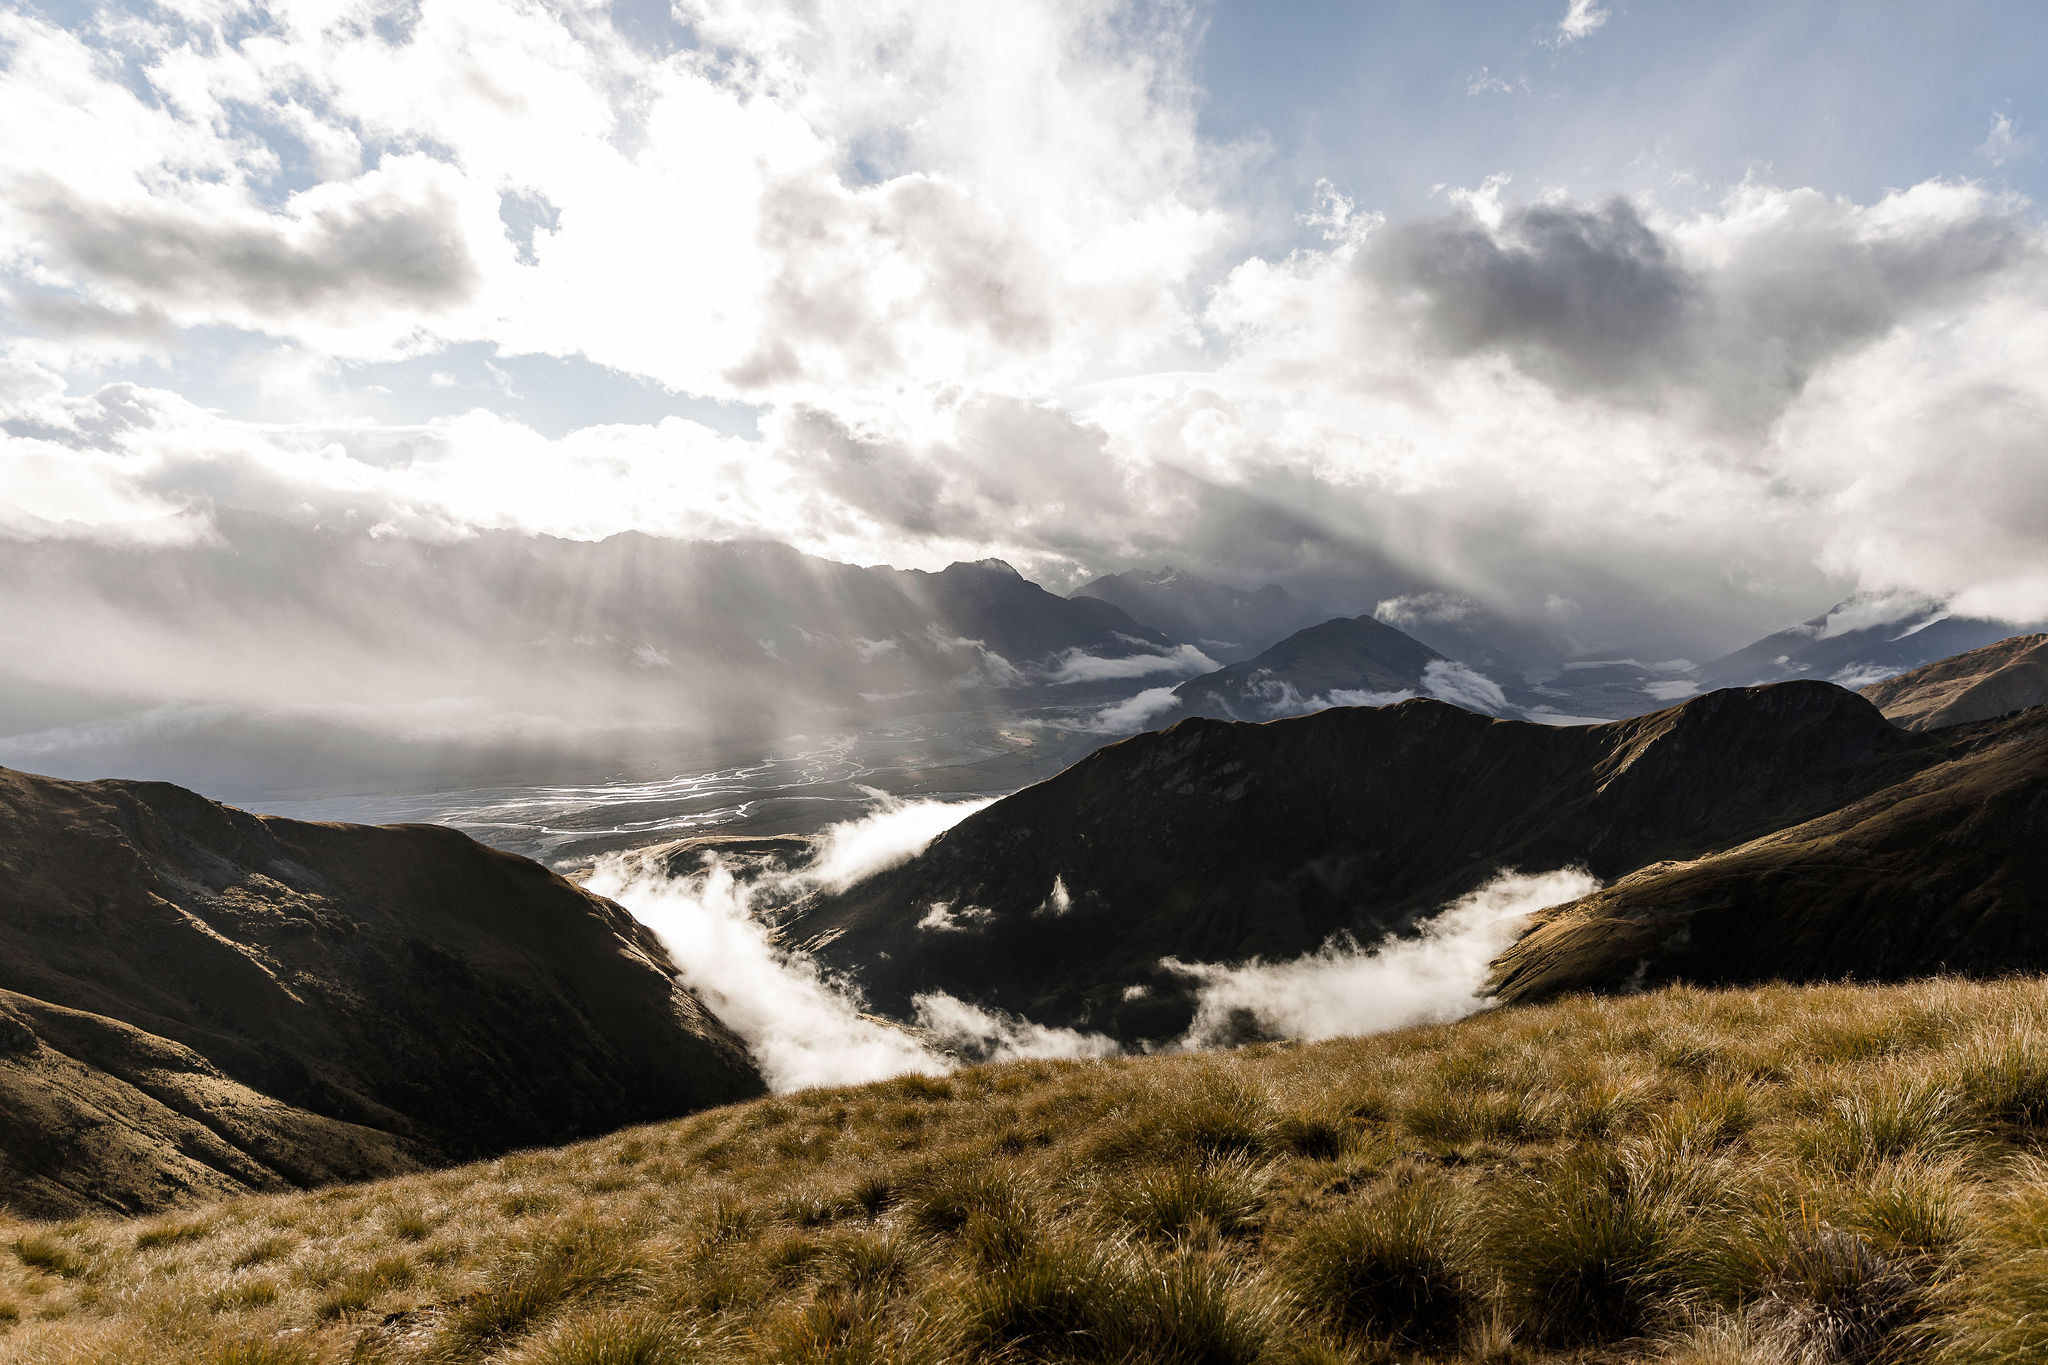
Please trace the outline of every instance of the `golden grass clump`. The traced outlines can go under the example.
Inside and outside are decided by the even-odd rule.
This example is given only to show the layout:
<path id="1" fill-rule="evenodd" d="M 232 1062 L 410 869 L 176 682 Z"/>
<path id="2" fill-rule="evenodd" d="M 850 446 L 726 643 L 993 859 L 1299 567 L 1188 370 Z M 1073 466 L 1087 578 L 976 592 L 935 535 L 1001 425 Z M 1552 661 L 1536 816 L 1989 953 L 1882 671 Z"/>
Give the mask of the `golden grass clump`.
<path id="1" fill-rule="evenodd" d="M 1242 1362 L 1246 1365 L 1560 1365 L 1597 1360 L 1689 1365 L 2014 1365 L 2048 1357 L 2048 988 L 2035 979 L 1975 984 L 1944 980 L 1902 986 L 1671 990 L 1625 998 L 1574 998 L 1381 1037 L 1087 1062 L 1024 1062 L 776 1097 L 566 1147 L 364 1185 L 233 1201 L 140 1220 L 0 1221 L 0 1361 L 39 1365 L 237 1362 L 241 1365 L 741 1365 L 746 1362 Z"/>

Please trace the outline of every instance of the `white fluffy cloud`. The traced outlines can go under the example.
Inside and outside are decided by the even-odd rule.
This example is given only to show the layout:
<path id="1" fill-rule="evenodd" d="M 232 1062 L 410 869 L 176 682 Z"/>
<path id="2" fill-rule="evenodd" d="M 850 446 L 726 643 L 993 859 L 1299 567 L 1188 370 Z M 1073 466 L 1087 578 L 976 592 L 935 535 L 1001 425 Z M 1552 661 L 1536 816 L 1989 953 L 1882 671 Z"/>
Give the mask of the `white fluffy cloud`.
<path id="1" fill-rule="evenodd" d="M 567 535 L 771 536 L 832 557 L 920 564 L 995 553 L 1058 581 L 1147 561 L 1192 564 L 1224 578 L 1353 583 L 1391 595 L 1441 591 L 1587 644 L 1670 651 L 1734 644 L 1856 589 L 1949 598 L 2015 619 L 2048 613 L 2048 278 L 2035 208 L 1965 182 L 1932 181 L 1867 204 L 1753 182 L 1704 209 L 1550 194 L 1517 203 L 1497 178 L 1429 218 L 1392 223 L 1327 187 L 1298 250 L 1233 255 L 1240 149 L 1206 143 L 1196 126 L 1198 13 L 1176 3 L 1040 0 L 987 10 L 892 1 L 682 4 L 675 31 L 626 34 L 596 5 L 428 1 L 405 11 L 334 2 L 105 12 L 70 30 L 25 11 L 0 17 L 0 131 L 0 188 L 0 283 L 11 300 L 0 383 L 0 524 L 11 534 L 200 534 L 211 503 L 430 534 L 509 526 Z M 585 359 L 672 393 L 759 405 L 758 435 L 675 417 L 542 434 L 493 405 L 399 427 L 365 420 L 357 367 L 371 361 L 429 371 L 453 347 Z M 317 395 L 265 420 L 193 399 L 178 377 L 217 348 Z M 1582 39 L 1608 11 L 1574 2 L 1557 32 Z"/>
<path id="2" fill-rule="evenodd" d="M 0 150 L 0 257 L 38 289 L 135 318 L 249 329 L 340 356 L 387 355 L 455 339 L 592 359 L 697 394 L 798 399 L 999 380 L 1042 384 L 1091 364 L 1129 362 L 1187 323 L 1184 287 L 1191 260 L 1214 246 L 1224 224 L 1203 190 L 1203 157 L 1172 47 L 1184 37 L 1171 21 L 1123 34 L 1106 8 L 1024 6 L 976 14 L 907 4 L 684 6 L 703 46 L 655 54 L 625 41 L 598 6 L 429 0 L 410 17 L 364 4 L 225 5 L 152 20 L 106 12 L 78 33 L 17 12 L 0 29 L 9 51 L 0 126 L 37 130 Z"/>

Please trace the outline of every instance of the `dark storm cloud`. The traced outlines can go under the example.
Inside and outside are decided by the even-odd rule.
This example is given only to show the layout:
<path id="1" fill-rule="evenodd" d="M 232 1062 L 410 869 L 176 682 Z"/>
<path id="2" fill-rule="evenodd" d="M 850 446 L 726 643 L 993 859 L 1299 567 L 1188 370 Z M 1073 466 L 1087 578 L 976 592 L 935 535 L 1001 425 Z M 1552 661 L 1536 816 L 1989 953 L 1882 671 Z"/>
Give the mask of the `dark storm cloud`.
<path id="1" fill-rule="evenodd" d="M 1506 209 L 1494 226 L 1467 211 L 1396 225 L 1375 236 L 1359 262 L 1366 281 L 1389 300 L 1413 308 L 1423 343 L 1451 357 L 1497 352 L 1560 391 L 1650 402 L 1675 387 L 1689 389 L 1726 417 L 1769 421 L 1827 361 L 1877 338 L 1919 310 L 1964 301 L 2029 251 L 2030 227 L 2020 206 L 1989 204 L 1984 212 L 1900 231 L 1850 221 L 1844 206 L 1805 190 L 1775 196 L 1768 213 L 1720 249 L 1651 223 L 1624 198 L 1596 206 L 1537 204 Z"/>
<path id="2" fill-rule="evenodd" d="M 948 509 L 940 470 L 920 461 L 896 443 L 863 437 L 837 416 L 814 408 L 798 405 L 785 418 L 784 430 L 791 452 L 806 461 L 817 483 L 837 500 L 891 528 L 917 535 L 935 534 L 964 519 L 961 509 Z"/>
<path id="3" fill-rule="evenodd" d="M 1702 291 L 1628 201 L 1616 199 L 1596 209 L 1539 205 L 1513 210 L 1496 232 L 1467 213 L 1405 224 L 1381 234 L 1364 258 L 1364 269 L 1385 287 L 1419 297 L 1427 336 L 1441 348 L 1459 356 L 1493 348 L 1511 353 L 1531 372 L 1558 384 L 1586 390 L 1629 387 L 1680 360 L 1691 343 L 1688 315 L 1696 308 Z"/>

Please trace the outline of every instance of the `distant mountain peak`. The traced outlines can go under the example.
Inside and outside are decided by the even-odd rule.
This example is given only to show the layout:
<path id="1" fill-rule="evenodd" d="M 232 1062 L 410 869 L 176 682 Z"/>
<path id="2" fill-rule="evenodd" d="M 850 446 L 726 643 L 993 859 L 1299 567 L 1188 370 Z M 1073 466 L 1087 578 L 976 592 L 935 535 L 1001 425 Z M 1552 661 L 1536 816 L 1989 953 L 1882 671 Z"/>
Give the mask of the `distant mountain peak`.
<path id="1" fill-rule="evenodd" d="M 1023 575 L 1011 564 L 1001 558 L 990 557 L 972 561 L 958 561 L 948 566 L 947 572 L 966 570 L 975 570 L 1002 575 L 1012 578 L 1022 579 Z"/>
<path id="2" fill-rule="evenodd" d="M 1265 720 L 1335 705 L 1377 704 L 1434 691 L 1431 670 L 1449 663 L 1441 654 L 1397 629 L 1366 615 L 1333 618 L 1298 631 L 1253 657 L 1181 685 L 1175 694 L 1189 713 L 1244 720 Z"/>

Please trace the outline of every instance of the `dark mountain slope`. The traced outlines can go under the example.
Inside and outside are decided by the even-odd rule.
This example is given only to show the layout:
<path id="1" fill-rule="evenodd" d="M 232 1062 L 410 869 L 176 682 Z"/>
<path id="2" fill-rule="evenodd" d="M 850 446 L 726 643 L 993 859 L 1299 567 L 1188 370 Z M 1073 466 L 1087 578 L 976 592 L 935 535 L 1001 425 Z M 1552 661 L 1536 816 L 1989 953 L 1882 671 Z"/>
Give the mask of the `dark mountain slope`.
<path id="1" fill-rule="evenodd" d="M 1117 606 L 1132 617 L 1175 638 L 1198 645 L 1207 654 L 1226 663 L 1241 661 L 1317 620 L 1318 613 L 1276 584 L 1253 590 L 1235 589 L 1202 576 L 1168 568 L 1153 571 L 1137 570 L 1100 577 L 1073 593 L 1075 599 L 1097 599 Z"/>
<path id="2" fill-rule="evenodd" d="M 67 1215 L 97 1208 L 133 1213 L 181 1202 L 380 1176 L 414 1168 L 427 1156 L 419 1145 L 377 1129 L 335 1120 L 300 1109 L 229 1079 L 197 1052 L 105 1016 L 62 1008 L 8 991 L 0 991 L 0 1209 L 35 1215 Z"/>
<path id="3" fill-rule="evenodd" d="M 1175 692 L 1187 714 L 1229 719 L 1264 720 L 1332 704 L 1331 693 L 1412 693 L 1422 689 L 1429 664 L 1444 662 L 1443 657 L 1400 631 L 1366 616 L 1332 619 L 1301 630 L 1251 659 L 1183 683 Z"/>
<path id="4" fill-rule="evenodd" d="M 0 769 L 0 1052 L 9 1121 L 0 1122 L 0 1188 L 14 1207 L 49 1213 L 94 1204 L 134 1210 L 229 1188 L 274 1188 L 556 1142 L 757 1094 L 762 1084 L 738 1041 L 680 986 L 660 945 L 624 911 L 533 864 L 440 827 L 311 824 L 248 815 L 163 783 L 63 782 Z"/>
<path id="5" fill-rule="evenodd" d="M 1860 689 L 1892 722 L 1910 730 L 1931 730 L 1981 720 L 2048 703 L 2048 634 L 2021 635 L 1948 658 Z"/>
<path id="6" fill-rule="evenodd" d="M 1649 866 L 1596 894 L 1546 913 L 1497 963 L 1492 989 L 1506 1000 L 1529 1000 L 1581 989 L 1605 990 L 1679 980 L 1708 985 L 1840 978 L 1897 979 L 1946 971 L 1983 975 L 2048 971 L 2048 712 L 2036 711 L 1941 732 L 1921 749 L 1924 766 L 1841 808 L 1700 860 Z"/>
<path id="7" fill-rule="evenodd" d="M 1830 810 L 1935 762 L 1931 742 L 1897 730 L 1863 699 L 1829 684 L 1794 683 L 1714 694 L 1638 719 L 1572 730 L 1494 719 L 1427 699 L 1381 708 L 1341 708 L 1258 726 L 1195 719 L 1114 745 L 960 823 L 911 862 L 798 912 L 788 931 L 834 967 L 857 974 L 881 1010 L 904 1014 L 914 992 L 937 989 L 1015 1010 L 1043 1023 L 1084 1024 L 1132 1039 L 1174 1036 L 1187 1024 L 1187 1006 L 1159 959 L 1215 961 L 1303 954 L 1343 931 L 1367 939 L 1404 926 L 1505 867 L 1538 872 L 1578 863 L 1608 880 L 1657 860 L 1698 857 Z"/>

